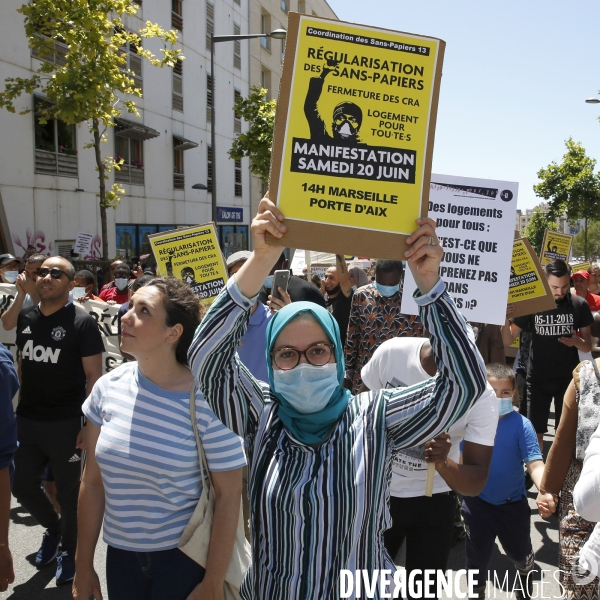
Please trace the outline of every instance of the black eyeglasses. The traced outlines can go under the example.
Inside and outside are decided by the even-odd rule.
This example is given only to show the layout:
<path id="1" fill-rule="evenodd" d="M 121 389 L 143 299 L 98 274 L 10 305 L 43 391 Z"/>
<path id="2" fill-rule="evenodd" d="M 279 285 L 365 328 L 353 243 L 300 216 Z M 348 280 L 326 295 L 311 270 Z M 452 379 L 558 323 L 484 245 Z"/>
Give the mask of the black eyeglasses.
<path id="1" fill-rule="evenodd" d="M 53 278 L 58 280 L 64 275 L 69 279 L 71 279 L 70 275 L 66 272 L 57 268 L 41 268 L 37 269 L 37 273 L 38 277 L 44 278 L 49 274 Z"/>
<path id="2" fill-rule="evenodd" d="M 270 352 L 273 361 L 278 368 L 282 370 L 289 370 L 293 369 L 299 364 L 301 356 L 304 355 L 308 363 L 314 366 L 325 366 L 330 360 L 334 346 L 332 343 L 317 343 L 310 346 L 303 351 L 290 347 L 279 348 Z"/>

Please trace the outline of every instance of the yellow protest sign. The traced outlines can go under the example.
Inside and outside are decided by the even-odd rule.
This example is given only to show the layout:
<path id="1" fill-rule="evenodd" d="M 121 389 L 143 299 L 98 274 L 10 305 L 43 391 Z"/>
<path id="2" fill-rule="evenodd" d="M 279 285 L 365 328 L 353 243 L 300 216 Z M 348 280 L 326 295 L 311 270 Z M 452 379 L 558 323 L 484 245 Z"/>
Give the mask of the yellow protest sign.
<path id="1" fill-rule="evenodd" d="M 560 233 L 546 229 L 542 245 L 540 258 L 542 266 L 554 260 L 559 260 L 568 261 L 571 249 L 573 237 L 572 235 Z"/>
<path id="2" fill-rule="evenodd" d="M 427 213 L 433 143 L 441 69 L 445 43 L 438 39 L 292 13 L 289 18 L 285 57 L 278 106 L 271 173 L 270 194 L 286 217 L 288 231 L 279 244 L 344 254 L 402 258 L 405 237 L 415 229 L 415 219 Z"/>
<path id="3" fill-rule="evenodd" d="M 573 273 L 584 270 L 588 272 L 592 264 L 589 262 L 582 262 L 584 263 L 579 263 L 571 265 L 571 268 Z"/>
<path id="4" fill-rule="evenodd" d="M 508 304 L 516 304 L 514 312 L 509 315 L 511 318 L 551 309 L 556 307 L 545 275 L 537 257 L 527 238 L 514 240 L 509 285 Z"/>
<path id="5" fill-rule="evenodd" d="M 158 274 L 165 276 L 173 276 L 188 284 L 199 299 L 209 301 L 216 297 L 224 285 L 227 279 L 227 272 L 219 246 L 213 222 L 201 225 L 173 230 L 154 234 L 148 236 L 157 264 Z"/>

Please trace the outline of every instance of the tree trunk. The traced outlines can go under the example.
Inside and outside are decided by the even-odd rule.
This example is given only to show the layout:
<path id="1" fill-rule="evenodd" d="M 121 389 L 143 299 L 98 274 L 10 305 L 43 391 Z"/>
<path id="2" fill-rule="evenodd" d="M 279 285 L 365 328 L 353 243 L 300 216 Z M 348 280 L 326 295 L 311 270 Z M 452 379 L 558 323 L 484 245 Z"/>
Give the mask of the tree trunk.
<path id="1" fill-rule="evenodd" d="M 588 219 L 589 218 L 585 217 L 584 232 L 584 258 L 586 262 L 588 258 Z"/>
<path id="2" fill-rule="evenodd" d="M 99 175 L 99 196 L 101 223 L 102 255 L 102 260 L 108 260 L 108 246 L 107 223 L 107 216 L 105 200 L 106 193 L 105 167 L 102 160 L 100 146 L 101 142 L 101 138 L 99 130 L 99 123 L 97 119 L 92 120 L 94 143 L 95 156 Z"/>

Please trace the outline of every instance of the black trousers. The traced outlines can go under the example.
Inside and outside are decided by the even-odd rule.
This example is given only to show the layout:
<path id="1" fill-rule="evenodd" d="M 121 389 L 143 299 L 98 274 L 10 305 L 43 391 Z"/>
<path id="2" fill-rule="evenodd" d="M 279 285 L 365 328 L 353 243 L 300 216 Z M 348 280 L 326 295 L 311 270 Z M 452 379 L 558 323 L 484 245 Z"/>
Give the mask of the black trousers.
<path id="1" fill-rule="evenodd" d="M 466 554 L 466 569 L 477 570 L 476 583 L 475 587 L 485 586 L 487 579 L 487 572 L 495 544 L 496 537 L 501 542 L 504 552 L 520 572 L 526 573 L 534 567 L 534 557 L 530 534 L 530 525 L 531 511 L 526 498 L 510 503 L 499 505 L 494 505 L 487 502 L 478 497 L 465 497 L 462 506 L 462 513 L 464 518 L 467 535 Z"/>
<path id="2" fill-rule="evenodd" d="M 453 537 L 455 518 L 456 493 L 447 493 L 435 494 L 431 497 L 424 496 L 405 498 L 390 496 L 390 512 L 393 526 L 384 533 L 384 543 L 392 559 L 395 558 L 404 540 L 406 539 L 406 572 L 407 578 L 413 570 L 437 569 L 446 570 Z M 435 587 L 429 590 L 435 594 Z M 423 581 L 422 577 L 414 579 Z"/>
<path id="3" fill-rule="evenodd" d="M 17 416 L 17 434 L 19 445 L 14 457 L 15 471 L 13 494 L 25 509 L 45 528 L 53 534 L 62 532 L 62 550 L 75 550 L 77 537 L 77 514 L 78 496 L 82 470 L 82 452 L 76 448 L 76 439 L 82 425 L 82 418 L 75 418 L 57 421 L 37 421 Z M 61 509 L 60 517 L 42 486 L 42 475 L 49 464 L 54 475 L 57 492 L 57 499 Z"/>
<path id="4" fill-rule="evenodd" d="M 551 380 L 535 380 L 527 379 L 527 389 L 528 417 L 535 429 L 536 433 L 546 433 L 552 400 L 554 399 L 555 416 L 554 418 L 556 430 L 560 422 L 562 411 L 564 395 L 571 381 L 571 377 L 567 379 Z"/>

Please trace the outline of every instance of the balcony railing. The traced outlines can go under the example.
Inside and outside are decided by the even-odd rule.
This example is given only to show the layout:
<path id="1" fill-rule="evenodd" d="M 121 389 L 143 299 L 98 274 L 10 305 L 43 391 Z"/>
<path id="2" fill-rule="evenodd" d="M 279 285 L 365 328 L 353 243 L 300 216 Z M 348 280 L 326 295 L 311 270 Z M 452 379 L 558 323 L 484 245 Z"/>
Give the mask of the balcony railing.
<path id="1" fill-rule="evenodd" d="M 119 170 L 115 169 L 115 182 L 122 183 L 129 183 L 133 185 L 144 185 L 144 170 L 145 169 L 123 164 Z"/>
<path id="2" fill-rule="evenodd" d="M 181 32 L 183 29 L 183 17 L 174 12 L 172 12 L 172 26 L 176 29 Z"/>
<path id="3" fill-rule="evenodd" d="M 35 172 L 41 174 L 56 175 L 68 177 L 78 177 L 78 173 L 77 156 L 60 153 L 51 152 L 35 149 Z"/>
<path id="4" fill-rule="evenodd" d="M 174 173 L 174 180 L 173 185 L 174 189 L 183 190 L 184 188 L 184 178 L 185 180 L 184 174 L 176 173 Z"/>
<path id="5" fill-rule="evenodd" d="M 34 49 L 33 48 L 31 53 L 33 57 L 52 63 L 58 66 L 64 66 L 66 63 L 66 55 L 68 51 L 68 47 L 64 44 L 55 40 L 51 42 L 53 49 L 54 50 L 47 53 L 39 52 Z M 38 35 L 39 38 L 45 38 L 45 36 Z"/>

